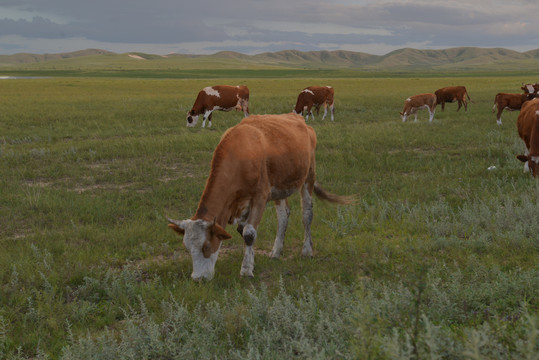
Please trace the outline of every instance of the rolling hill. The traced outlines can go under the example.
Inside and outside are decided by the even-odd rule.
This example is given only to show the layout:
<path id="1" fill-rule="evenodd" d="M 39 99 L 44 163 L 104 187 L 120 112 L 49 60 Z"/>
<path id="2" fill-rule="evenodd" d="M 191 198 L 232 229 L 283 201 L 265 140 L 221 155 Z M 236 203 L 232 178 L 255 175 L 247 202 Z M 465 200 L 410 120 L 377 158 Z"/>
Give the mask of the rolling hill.
<path id="1" fill-rule="evenodd" d="M 442 70 L 469 70 L 486 69 L 539 71 L 539 49 L 526 52 L 519 52 L 502 48 L 460 47 L 440 50 L 424 50 L 405 48 L 393 51 L 385 55 L 373 55 L 365 53 L 339 50 L 335 51 L 304 51 L 290 50 L 249 55 L 228 51 L 224 51 L 209 55 L 168 54 L 164 56 L 140 53 L 128 53 L 120 54 L 98 49 L 90 49 L 67 53 L 51 54 L 26 54 L 0 55 L 0 69 L 152 69 L 183 69 L 181 70 L 218 68 L 227 69 L 273 69 L 277 68 L 300 69 L 361 69 L 370 71 L 383 70 L 415 70 L 419 69 Z"/>

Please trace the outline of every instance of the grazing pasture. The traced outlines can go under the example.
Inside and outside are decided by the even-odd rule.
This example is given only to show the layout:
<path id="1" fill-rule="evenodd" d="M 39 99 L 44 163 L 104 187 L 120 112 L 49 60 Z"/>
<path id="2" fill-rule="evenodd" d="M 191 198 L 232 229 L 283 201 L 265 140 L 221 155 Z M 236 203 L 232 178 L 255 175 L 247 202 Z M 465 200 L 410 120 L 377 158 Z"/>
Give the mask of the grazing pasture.
<path id="1" fill-rule="evenodd" d="M 505 114 L 502 127 L 491 112 L 493 96 L 499 92 L 519 92 L 521 84 L 538 79 L 518 76 L 359 78 L 336 76 L 279 78 L 257 77 L 254 70 L 249 76 L 213 79 L 164 79 L 117 77 L 78 77 L 0 80 L 0 359 L 88 359 L 213 358 L 217 359 L 336 358 L 418 359 L 422 358 L 531 359 L 538 355 L 539 223 L 539 181 L 522 172 L 522 164 L 514 157 L 524 150 L 516 129 L 517 112 Z M 303 236 L 299 195 L 291 196 L 291 216 L 281 259 L 269 259 L 276 228 L 275 214 L 270 203 L 257 232 L 255 278 L 239 277 L 244 242 L 231 225 L 227 229 L 233 238 L 223 243 L 213 281 L 196 283 L 191 280 L 192 262 L 180 239 L 167 226 L 166 216 L 185 220 L 195 212 L 209 171 L 213 151 L 224 131 L 244 118 L 242 112 L 215 113 L 213 128 L 185 128 L 185 116 L 200 89 L 217 83 L 249 86 L 251 114 L 291 112 L 299 91 L 309 84 L 331 85 L 335 90 L 335 121 L 309 121 L 317 133 L 317 179 L 332 193 L 359 196 L 356 204 L 341 207 L 314 199 L 313 258 L 300 256 Z M 465 85 L 472 99 L 467 112 L 439 111 L 431 124 L 421 112 L 417 122 L 401 122 L 402 101 L 413 94 L 427 93 L 451 85 Z"/>

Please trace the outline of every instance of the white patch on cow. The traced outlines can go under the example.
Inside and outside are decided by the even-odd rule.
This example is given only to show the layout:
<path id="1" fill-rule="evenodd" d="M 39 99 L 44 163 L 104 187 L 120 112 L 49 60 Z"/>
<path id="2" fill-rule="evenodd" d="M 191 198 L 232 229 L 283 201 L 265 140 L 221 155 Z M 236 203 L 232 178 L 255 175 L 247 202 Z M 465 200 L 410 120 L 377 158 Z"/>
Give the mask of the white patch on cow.
<path id="1" fill-rule="evenodd" d="M 531 156 L 531 160 L 536 163 L 539 164 L 539 156 Z"/>
<path id="2" fill-rule="evenodd" d="M 533 94 L 535 90 L 532 84 L 527 84 L 526 87 L 529 93 L 532 94 Z"/>
<path id="3" fill-rule="evenodd" d="M 220 97 L 220 93 L 212 87 L 206 87 L 203 89 L 206 94 L 210 96 L 214 96 L 219 98 Z"/>
<path id="4" fill-rule="evenodd" d="M 211 280 L 214 275 L 215 264 L 217 260 L 219 249 L 208 258 L 204 257 L 202 250 L 203 245 L 207 241 L 206 236 L 208 227 L 211 226 L 209 222 L 202 220 L 186 220 L 181 223 L 184 225 L 184 231 L 183 242 L 187 249 L 191 255 L 193 263 L 193 271 L 191 276 L 194 280 L 198 280 L 202 279 Z"/>
<path id="5" fill-rule="evenodd" d="M 301 92 L 310 93 L 308 94 L 314 95 L 314 92 L 308 89 L 305 89 Z"/>
<path id="6" fill-rule="evenodd" d="M 329 89 L 333 88 L 330 86 L 329 86 L 325 86 Z"/>
<path id="7" fill-rule="evenodd" d="M 412 99 L 411 98 L 407 98 L 406 101 L 406 102 L 410 102 Z"/>

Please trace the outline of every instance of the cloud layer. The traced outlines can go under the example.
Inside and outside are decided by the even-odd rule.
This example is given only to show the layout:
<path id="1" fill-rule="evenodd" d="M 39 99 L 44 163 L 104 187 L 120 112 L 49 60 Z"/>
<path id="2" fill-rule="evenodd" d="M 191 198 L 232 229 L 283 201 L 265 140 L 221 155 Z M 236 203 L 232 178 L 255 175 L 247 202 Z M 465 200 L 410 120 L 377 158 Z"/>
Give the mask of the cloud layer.
<path id="1" fill-rule="evenodd" d="M 340 49 L 367 52 L 373 54 L 384 54 L 394 49 L 406 47 L 439 49 L 460 46 L 503 47 L 521 51 L 538 48 L 537 37 L 539 30 L 539 2 L 532 0 L 496 1 L 440 0 L 328 0 L 324 1 L 298 0 L 229 0 L 225 1 L 209 0 L 188 1 L 182 0 L 97 0 L 82 2 L 67 0 L 3 0 L 0 4 L 0 54 L 12 54 L 18 52 L 46 53 L 78 50 L 91 47 L 118 52 L 138 51 L 161 54 L 173 52 L 199 54 L 206 54 L 224 50 L 230 50 L 250 54 L 287 49 L 310 50 L 333 50 Z"/>

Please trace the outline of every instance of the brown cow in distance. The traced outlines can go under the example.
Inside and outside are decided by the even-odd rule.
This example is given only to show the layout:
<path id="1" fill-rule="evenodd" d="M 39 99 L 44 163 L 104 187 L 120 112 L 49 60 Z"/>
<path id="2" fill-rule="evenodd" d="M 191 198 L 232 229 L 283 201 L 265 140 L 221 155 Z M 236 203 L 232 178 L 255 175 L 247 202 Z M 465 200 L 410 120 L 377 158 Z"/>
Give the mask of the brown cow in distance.
<path id="1" fill-rule="evenodd" d="M 249 115 L 249 110 L 248 106 L 249 98 L 249 89 L 245 86 L 238 86 L 218 85 L 216 86 L 207 87 L 200 91 L 191 110 L 187 113 L 187 127 L 193 127 L 196 125 L 199 116 L 203 115 L 202 127 L 205 127 L 206 120 L 210 120 L 208 126 L 211 127 L 212 123 L 212 112 L 215 110 L 228 111 L 235 109 L 239 111 L 243 110 L 245 118 Z"/>
<path id="2" fill-rule="evenodd" d="M 315 163 L 316 135 L 312 127 L 307 126 L 302 116 L 290 113 L 281 115 L 251 115 L 224 133 L 214 152 L 210 172 L 195 215 L 190 219 L 180 221 L 169 219 L 169 227 L 182 235 L 184 244 L 191 254 L 193 262 L 192 279 L 212 279 L 221 242 L 232 237 L 225 229 L 227 224 L 237 224 L 245 243 L 244 254 L 240 275 L 245 276 L 253 276 L 254 262 L 253 244 L 257 235 L 257 228 L 262 218 L 267 202 L 274 201 L 277 214 L 277 236 L 270 256 L 277 259 L 280 255 L 290 212 L 287 198 L 297 191 L 300 191 L 303 215 L 304 237 L 302 256 L 312 256 L 311 224 L 313 217 L 312 192 L 321 199 L 336 203 L 345 204 L 353 200 L 349 197 L 337 196 L 326 191 L 316 182 Z"/>
<path id="3" fill-rule="evenodd" d="M 463 86 L 452 86 L 448 87 L 441 88 L 435 91 L 435 94 L 437 98 L 437 104 L 441 104 L 442 110 L 443 112 L 445 107 L 445 103 L 452 103 L 456 101 L 458 102 L 458 106 L 457 111 L 459 111 L 463 103 L 466 112 L 467 110 L 467 100 L 471 100 L 469 96 L 465 87 Z"/>
<path id="4" fill-rule="evenodd" d="M 412 96 L 405 100 L 404 108 L 400 115 L 404 123 L 409 115 L 415 115 L 415 121 L 417 121 L 417 111 L 423 109 L 427 109 L 429 112 L 429 122 L 432 122 L 435 113 L 435 109 L 437 105 L 436 95 L 432 94 L 422 94 L 418 95 Z"/>
<path id="5" fill-rule="evenodd" d="M 493 113 L 497 107 L 497 124 L 502 126 L 501 115 L 504 109 L 509 111 L 520 110 L 522 106 L 525 102 L 530 100 L 534 98 L 533 93 L 517 94 L 502 93 L 498 93 L 495 97 L 492 111 Z"/>
<path id="6" fill-rule="evenodd" d="M 319 112 L 320 106 L 324 105 L 324 114 L 322 120 L 324 120 L 327 114 L 327 107 L 329 106 L 331 114 L 331 120 L 334 121 L 334 89 L 329 86 L 311 86 L 302 90 L 298 96 L 296 104 L 293 111 L 295 113 L 304 115 L 306 112 L 306 116 L 305 120 L 307 121 L 310 113 L 314 121 L 314 116 L 312 112 L 312 108 L 314 105 L 318 116 Z"/>
<path id="7" fill-rule="evenodd" d="M 539 176 L 539 100 L 538 98 L 528 101 L 524 104 L 517 120 L 517 127 L 520 138 L 524 141 L 526 148 L 525 154 L 516 156 L 519 160 L 525 163 L 524 170 L 527 171 L 531 171 L 532 175 L 535 177 Z"/>

